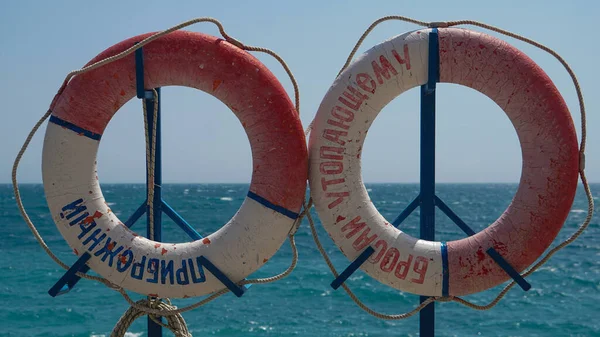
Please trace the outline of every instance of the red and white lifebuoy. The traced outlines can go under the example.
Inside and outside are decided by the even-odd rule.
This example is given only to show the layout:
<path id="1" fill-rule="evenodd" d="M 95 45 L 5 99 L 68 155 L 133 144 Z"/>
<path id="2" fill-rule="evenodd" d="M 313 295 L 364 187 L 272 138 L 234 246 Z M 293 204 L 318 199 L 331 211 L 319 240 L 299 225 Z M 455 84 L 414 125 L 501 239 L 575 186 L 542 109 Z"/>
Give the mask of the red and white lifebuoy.
<path id="1" fill-rule="evenodd" d="M 536 260 L 551 243 L 564 223 L 574 199 L 578 176 L 578 144 L 573 123 L 565 102 L 548 76 L 528 57 L 508 43 L 484 34 L 464 29 L 444 28 L 439 30 L 440 81 L 464 85 L 485 94 L 504 110 L 516 129 L 522 150 L 522 174 L 519 187 L 513 200 L 502 216 L 486 229 L 465 239 L 443 243 L 416 239 L 391 226 L 373 205 L 361 179 L 360 157 L 363 143 L 371 124 L 385 105 L 403 92 L 426 83 L 428 76 L 428 42 L 430 29 L 419 30 L 395 37 L 374 47 L 358 58 L 338 76 L 320 105 L 309 141 L 309 183 L 316 208 L 326 230 L 348 259 L 353 260 L 369 245 L 376 251 L 361 269 L 381 282 L 401 290 L 426 296 L 463 295 L 488 289 L 508 279 L 507 274 L 484 252 L 492 246 L 519 272 Z"/>
<path id="2" fill-rule="evenodd" d="M 95 161 L 101 135 L 117 110 L 136 94 L 134 55 L 129 56 L 73 78 L 52 107 L 52 115 L 46 131 L 43 152 L 43 179 L 48 206 L 60 232 L 78 255 L 88 252 L 92 255 L 89 266 L 112 283 L 137 292 L 162 297 L 179 298 L 204 295 L 225 287 L 213 276 L 202 269 L 197 257 L 204 255 L 236 283 L 262 266 L 282 245 L 295 222 L 305 195 L 307 175 L 307 150 L 301 123 L 293 105 L 280 83 L 264 65 L 248 53 L 218 38 L 198 33 L 178 31 L 161 37 L 144 47 L 146 89 L 174 85 L 193 87 L 213 95 L 231 108 L 242 123 L 250 141 L 253 159 L 253 173 L 248 195 L 238 212 L 221 229 L 201 240 L 187 243 L 160 243 L 138 236 L 123 225 L 106 204 L 99 185 Z M 93 59 L 91 63 L 119 53 L 150 34 L 131 38 L 108 49 Z"/>

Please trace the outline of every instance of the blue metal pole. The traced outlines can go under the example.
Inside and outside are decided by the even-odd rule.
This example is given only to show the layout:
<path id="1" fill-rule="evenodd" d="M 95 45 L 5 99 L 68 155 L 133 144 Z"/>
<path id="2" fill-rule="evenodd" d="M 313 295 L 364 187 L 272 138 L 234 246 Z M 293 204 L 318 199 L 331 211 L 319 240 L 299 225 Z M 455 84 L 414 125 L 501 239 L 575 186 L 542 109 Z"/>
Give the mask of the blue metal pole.
<path id="1" fill-rule="evenodd" d="M 162 181 L 162 173 L 161 164 L 162 160 L 161 151 L 161 120 L 160 115 L 161 111 L 160 88 L 156 88 L 158 101 L 158 106 L 156 120 L 154 122 L 154 99 L 146 99 L 148 132 L 148 137 L 150 144 L 150 151 L 155 151 L 154 172 L 154 181 L 148 181 L 148 173 L 147 176 L 147 186 L 154 185 L 153 212 L 153 221 L 154 225 L 153 236 L 151 236 L 150 229 L 150 212 L 147 212 L 148 228 L 147 237 L 155 241 L 162 241 L 162 193 L 161 189 Z M 162 337 L 162 327 L 153 321 L 148 316 L 148 337 Z M 153 143 L 152 134 L 153 126 L 156 121 L 156 139 Z M 154 142 L 156 149 L 151 148 Z M 147 174 L 149 168 L 147 166 Z"/>
<path id="2" fill-rule="evenodd" d="M 433 28 L 429 36 L 429 49 L 428 82 L 421 87 L 421 95 L 420 164 L 420 235 L 421 239 L 432 241 L 435 239 L 435 127 L 435 93 L 436 85 L 439 75 L 439 67 L 438 38 L 437 29 Z M 433 337 L 435 334 L 435 303 L 431 303 L 420 312 L 420 337 Z M 427 299 L 427 296 L 420 296 L 421 303 Z"/>

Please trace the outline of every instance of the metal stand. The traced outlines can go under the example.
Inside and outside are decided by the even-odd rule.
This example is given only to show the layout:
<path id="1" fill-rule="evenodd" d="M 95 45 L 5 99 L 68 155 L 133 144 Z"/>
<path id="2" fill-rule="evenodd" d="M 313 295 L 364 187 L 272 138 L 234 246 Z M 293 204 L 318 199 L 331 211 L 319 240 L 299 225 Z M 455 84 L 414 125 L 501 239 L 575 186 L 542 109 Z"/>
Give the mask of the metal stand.
<path id="1" fill-rule="evenodd" d="M 474 231 L 451 210 L 440 198 L 435 195 L 435 96 L 436 84 L 439 80 L 439 45 L 437 28 L 433 28 L 429 36 L 428 82 L 421 87 L 421 128 L 420 141 L 421 145 L 420 152 L 420 193 L 391 224 L 397 227 L 420 205 L 420 238 L 431 241 L 435 240 L 435 210 L 436 206 L 469 236 L 474 235 Z M 332 289 L 337 289 L 376 251 L 369 245 L 331 284 Z M 491 248 L 485 252 L 524 290 L 529 290 L 531 286 L 498 252 Z M 433 302 L 420 311 L 420 337 L 433 337 L 435 333 L 435 306 Z M 448 275 L 444 275 L 443 279 L 442 296 L 448 296 Z M 447 267 L 447 257 L 446 242 L 441 242 L 443 264 Z M 421 304 L 429 296 L 420 296 Z"/>
<path id="2" fill-rule="evenodd" d="M 162 198 L 162 178 L 161 127 L 160 88 L 154 88 L 157 92 L 158 108 L 156 115 L 156 120 L 154 120 L 154 96 L 152 90 L 146 90 L 144 86 L 144 70 L 143 47 L 135 51 L 137 98 L 146 100 L 148 133 L 147 138 L 152 152 L 152 143 L 156 144 L 154 170 L 154 181 L 149 181 L 148 176 L 149 167 L 146 167 L 147 176 L 146 185 L 154 184 L 153 217 L 153 236 L 150 235 L 150 216 L 148 200 L 144 201 L 138 208 L 123 224 L 129 228 L 146 213 L 148 218 L 147 237 L 152 240 L 161 242 L 162 238 L 162 216 L 163 212 L 177 224 L 192 240 L 199 240 L 203 238 L 198 232 L 169 205 Z M 91 257 L 90 253 L 85 252 L 56 283 L 48 292 L 53 297 L 68 293 L 80 279 L 77 272 L 87 273 L 90 269 L 87 263 Z M 204 274 L 203 267 L 205 268 L 238 297 L 241 297 L 250 286 L 239 286 L 225 275 L 222 271 L 204 256 L 199 256 L 200 273 Z M 162 337 L 162 327 L 148 317 L 148 337 Z M 156 122 L 156 142 L 152 138 L 152 131 Z"/>

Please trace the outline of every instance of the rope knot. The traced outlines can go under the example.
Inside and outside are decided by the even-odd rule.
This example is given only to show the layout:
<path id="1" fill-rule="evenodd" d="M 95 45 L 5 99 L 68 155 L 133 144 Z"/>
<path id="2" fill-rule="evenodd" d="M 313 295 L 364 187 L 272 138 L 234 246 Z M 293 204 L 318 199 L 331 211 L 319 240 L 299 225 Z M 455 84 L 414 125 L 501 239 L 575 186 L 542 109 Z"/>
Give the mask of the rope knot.
<path id="1" fill-rule="evenodd" d="M 163 323 L 160 318 L 153 312 L 174 312 L 177 308 L 169 303 L 165 303 L 160 299 L 143 299 L 136 302 L 124 313 L 115 326 L 110 336 L 113 337 L 123 337 L 133 322 L 138 318 L 147 315 L 155 322 L 165 328 L 168 328 L 177 337 L 192 337 L 183 318 L 180 313 L 166 315 L 167 324 Z"/>

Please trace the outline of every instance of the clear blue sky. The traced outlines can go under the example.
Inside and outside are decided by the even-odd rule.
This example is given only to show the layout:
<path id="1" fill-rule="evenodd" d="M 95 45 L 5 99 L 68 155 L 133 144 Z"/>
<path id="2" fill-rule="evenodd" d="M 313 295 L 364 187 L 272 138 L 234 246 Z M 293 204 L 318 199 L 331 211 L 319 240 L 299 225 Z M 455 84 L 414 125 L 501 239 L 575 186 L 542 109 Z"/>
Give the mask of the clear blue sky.
<path id="1" fill-rule="evenodd" d="M 0 126 L 0 182 L 9 182 L 13 160 L 28 131 L 45 111 L 65 76 L 69 71 L 80 67 L 104 49 L 131 36 L 164 29 L 193 17 L 210 16 L 221 21 L 231 35 L 250 45 L 267 47 L 279 53 L 288 63 L 298 80 L 301 89 L 302 121 L 306 127 L 315 114 L 321 100 L 357 39 L 371 22 L 384 15 L 404 15 L 428 22 L 467 19 L 478 20 L 526 35 L 556 50 L 570 63 L 581 82 L 589 114 L 588 175 L 591 181 L 600 182 L 600 127 L 597 60 L 600 53 L 597 42 L 596 27 L 600 5 L 595 1 L 322 1 L 3 1 L 0 5 L 0 94 L 4 119 Z M 163 90 L 164 178 L 165 182 L 249 182 L 251 173 L 251 156 L 248 142 L 241 126 L 225 105 L 209 95 L 189 88 L 170 87 Z M 453 85 L 440 85 L 438 90 L 437 179 L 441 182 L 517 182 L 520 176 L 521 160 L 517 136 L 508 119 L 494 103 L 475 91 Z M 418 90 L 411 90 L 386 107 L 372 127 L 363 152 L 363 177 L 366 182 L 417 182 L 419 176 L 418 145 L 419 101 Z M 99 174 L 101 182 L 144 182 L 145 157 L 141 102 L 133 100 L 118 112 L 104 134 L 99 153 Z M 546 70 L 568 102 L 579 132 L 579 117 L 575 92 L 567 74 L 552 57 L 518 41 L 507 40 L 524 51 Z M 41 182 L 42 128 L 21 164 L 20 182 Z M 365 42 L 360 52 L 395 35 L 419 28 L 415 25 L 399 22 L 387 22 L 378 27 Z M 257 55 L 278 77 L 291 95 L 291 85 L 281 67 L 267 56 Z M 202 23 L 187 29 L 218 35 L 218 31 L 212 24 Z"/>

